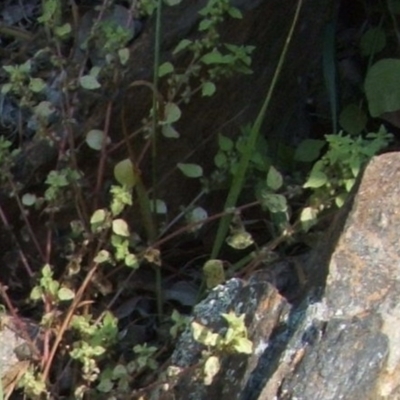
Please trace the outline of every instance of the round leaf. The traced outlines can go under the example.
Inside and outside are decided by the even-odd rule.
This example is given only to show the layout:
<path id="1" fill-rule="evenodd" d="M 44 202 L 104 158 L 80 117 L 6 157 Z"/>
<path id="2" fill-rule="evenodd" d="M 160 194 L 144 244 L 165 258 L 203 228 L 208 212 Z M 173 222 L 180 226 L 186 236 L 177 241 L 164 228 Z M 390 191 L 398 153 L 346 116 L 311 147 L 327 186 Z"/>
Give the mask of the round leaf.
<path id="1" fill-rule="evenodd" d="M 373 65 L 368 72 L 365 81 L 365 91 L 371 116 L 377 117 L 383 114 L 383 113 L 396 111 L 400 109 L 400 89 L 399 85 L 400 79 L 400 59 L 382 59 Z"/>
<path id="2" fill-rule="evenodd" d="M 24 205 L 29 207 L 30 206 L 34 205 L 36 202 L 37 198 L 35 194 L 27 193 L 26 193 L 22 196 L 21 200 L 23 204 Z"/>
<path id="3" fill-rule="evenodd" d="M 86 140 L 85 140 L 88 146 L 94 150 L 98 151 L 102 149 L 103 141 L 105 136 L 103 130 L 94 129 L 90 131 L 89 131 L 86 136 Z M 109 143 L 109 137 L 108 139 L 107 137 L 108 141 Z"/>
<path id="4" fill-rule="evenodd" d="M 212 82 L 204 82 L 202 85 L 202 96 L 206 97 L 207 96 L 211 96 L 215 93 L 216 89 L 216 87 L 214 83 Z"/>
<path id="5" fill-rule="evenodd" d="M 130 188 L 134 187 L 137 181 L 137 178 L 134 167 L 130 159 L 125 159 L 116 164 L 114 168 L 114 176 L 117 181 L 122 185 L 124 185 L 129 188 Z"/>
<path id="6" fill-rule="evenodd" d="M 164 113 L 165 111 L 165 120 L 161 122 L 164 124 L 172 124 L 180 119 L 181 115 L 181 111 L 179 107 L 174 103 L 168 102 L 165 106 Z"/>

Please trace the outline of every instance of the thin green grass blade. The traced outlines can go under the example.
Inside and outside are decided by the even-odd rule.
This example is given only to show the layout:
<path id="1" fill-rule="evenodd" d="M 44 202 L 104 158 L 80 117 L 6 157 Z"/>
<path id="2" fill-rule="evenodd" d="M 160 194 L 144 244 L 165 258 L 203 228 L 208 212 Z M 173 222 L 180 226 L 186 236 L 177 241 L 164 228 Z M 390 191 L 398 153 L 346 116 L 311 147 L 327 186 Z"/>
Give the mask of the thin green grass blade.
<path id="1" fill-rule="evenodd" d="M 286 56 L 301 9 L 303 0 L 299 0 L 296 9 L 294 17 L 275 71 L 264 102 L 256 119 L 250 130 L 249 137 L 244 151 L 239 162 L 238 171 L 233 181 L 225 203 L 225 211 L 233 210 L 236 204 L 243 187 L 251 156 L 259 135 L 260 129 L 265 117 L 265 114 L 271 101 L 272 95 L 281 72 Z M 228 232 L 230 223 L 232 218 L 232 214 L 228 214 L 221 218 L 211 254 L 212 259 L 217 258 Z"/>

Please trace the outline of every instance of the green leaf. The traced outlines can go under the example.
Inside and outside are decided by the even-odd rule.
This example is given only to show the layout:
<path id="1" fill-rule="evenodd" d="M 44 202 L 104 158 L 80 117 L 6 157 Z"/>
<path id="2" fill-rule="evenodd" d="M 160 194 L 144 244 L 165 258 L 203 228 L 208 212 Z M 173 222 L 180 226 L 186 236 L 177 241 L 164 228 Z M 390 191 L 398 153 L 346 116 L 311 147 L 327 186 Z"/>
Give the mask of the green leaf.
<path id="1" fill-rule="evenodd" d="M 43 291 L 41 287 L 39 286 L 35 286 L 32 290 L 30 294 L 30 299 L 34 301 L 37 301 L 41 299 L 43 294 Z"/>
<path id="2" fill-rule="evenodd" d="M 29 88 L 32 92 L 37 93 L 42 92 L 46 87 L 46 83 L 40 78 L 31 78 L 29 84 Z"/>
<path id="3" fill-rule="evenodd" d="M 211 289 L 220 284 L 223 284 L 226 280 L 225 273 L 222 261 L 217 259 L 211 259 L 206 262 L 203 267 L 203 272 L 206 283 L 207 289 Z"/>
<path id="4" fill-rule="evenodd" d="M 130 56 L 130 52 L 128 48 L 123 48 L 118 50 L 118 55 L 121 65 L 126 65 L 129 60 Z"/>
<path id="5" fill-rule="evenodd" d="M 54 32 L 56 36 L 62 39 L 67 38 L 71 32 L 72 31 L 71 24 L 67 23 L 63 24 L 63 25 L 55 27 Z"/>
<path id="6" fill-rule="evenodd" d="M 58 290 L 57 295 L 58 299 L 61 301 L 67 301 L 71 300 L 75 297 L 75 293 L 70 289 L 66 287 L 62 287 Z"/>
<path id="7" fill-rule="evenodd" d="M 158 75 L 160 77 L 162 77 L 168 74 L 173 72 L 174 70 L 174 66 L 169 62 L 165 62 L 159 66 Z"/>
<path id="8" fill-rule="evenodd" d="M 155 207 L 156 209 L 154 211 L 154 201 L 152 200 L 150 200 L 150 211 L 153 213 L 162 214 L 166 214 L 167 212 L 167 207 L 166 203 L 162 200 L 160 199 L 156 199 L 155 203 Z"/>
<path id="9" fill-rule="evenodd" d="M 133 254 L 129 253 L 125 258 L 124 261 L 125 265 L 130 268 L 135 269 L 139 267 L 139 263 L 137 257 Z"/>
<path id="10" fill-rule="evenodd" d="M 114 170 L 114 177 L 121 185 L 125 185 L 128 189 L 134 187 L 137 182 L 137 176 L 133 165 L 130 159 L 124 159 L 115 165 Z"/>
<path id="11" fill-rule="evenodd" d="M 317 210 L 311 207 L 307 207 L 303 209 L 301 213 L 300 218 L 302 229 L 306 232 L 314 225 L 316 224 L 317 220 L 317 214 L 318 216 Z"/>
<path id="12" fill-rule="evenodd" d="M 96 150 L 98 151 L 102 149 L 103 141 L 105 137 L 104 132 L 104 131 L 96 129 L 93 129 L 88 132 L 86 136 L 86 143 L 91 149 Z"/>
<path id="13" fill-rule="evenodd" d="M 28 206 L 28 207 L 33 205 L 36 203 L 37 199 L 36 194 L 26 193 L 22 196 L 21 200 L 23 205 Z"/>
<path id="14" fill-rule="evenodd" d="M 125 220 L 121 219 L 114 219 L 112 223 L 112 227 L 113 233 L 119 236 L 128 237 L 129 235 L 129 229 L 128 225 Z"/>
<path id="15" fill-rule="evenodd" d="M 244 230 L 238 230 L 230 235 L 226 240 L 227 244 L 231 247 L 237 250 L 241 250 L 245 249 L 250 246 L 254 243 L 254 241 L 250 233 Z"/>
<path id="16" fill-rule="evenodd" d="M 82 88 L 89 90 L 94 90 L 100 88 L 101 86 L 96 77 L 91 75 L 85 75 L 79 78 L 79 82 Z"/>
<path id="17" fill-rule="evenodd" d="M 204 82 L 202 85 L 202 96 L 206 97 L 211 96 L 216 92 L 216 88 L 215 83 L 207 81 L 209 82 Z"/>
<path id="18" fill-rule="evenodd" d="M 218 152 L 215 156 L 214 158 L 214 162 L 218 169 L 219 168 L 223 168 L 227 167 L 227 162 L 228 160 L 226 155 L 222 152 Z"/>
<path id="19" fill-rule="evenodd" d="M 201 59 L 202 62 L 207 65 L 218 64 L 228 64 L 232 62 L 232 58 L 231 57 L 222 55 L 219 51 L 212 51 L 212 52 L 205 54 Z"/>
<path id="20" fill-rule="evenodd" d="M 237 338 L 234 343 L 234 348 L 237 353 L 248 354 L 252 354 L 253 350 L 253 344 L 250 340 L 245 337 L 239 337 L 241 338 Z"/>
<path id="21" fill-rule="evenodd" d="M 197 164 L 185 163 L 178 163 L 177 166 L 186 177 L 193 178 L 198 178 L 202 176 L 203 176 L 203 172 L 202 167 Z"/>
<path id="22" fill-rule="evenodd" d="M 367 117 L 365 113 L 355 104 L 349 104 L 341 113 L 339 117 L 339 122 L 344 131 L 352 135 L 357 135 L 361 133 L 366 127 L 367 121 Z"/>
<path id="23" fill-rule="evenodd" d="M 100 224 L 104 223 L 106 219 L 107 215 L 106 211 L 103 209 L 98 209 L 93 213 L 91 217 L 90 222 L 91 225 Z"/>
<path id="24" fill-rule="evenodd" d="M 163 136 L 167 138 L 176 139 L 180 137 L 180 135 L 178 131 L 170 124 L 166 124 L 162 125 L 162 132 Z"/>
<path id="25" fill-rule="evenodd" d="M 201 344 L 203 344 L 207 346 L 215 347 L 220 339 L 220 335 L 214 333 L 209 329 L 203 325 L 200 324 L 195 321 L 191 322 L 191 327 L 194 340 Z"/>
<path id="26" fill-rule="evenodd" d="M 267 185 L 270 189 L 275 191 L 282 187 L 283 181 L 282 175 L 278 172 L 274 166 L 271 166 L 268 173 L 267 178 Z"/>
<path id="27" fill-rule="evenodd" d="M 234 7 L 229 7 L 228 12 L 229 15 L 233 18 L 238 19 L 242 19 L 242 14 L 240 10 Z"/>
<path id="28" fill-rule="evenodd" d="M 267 193 L 269 192 L 262 194 L 262 204 L 269 209 L 270 212 L 273 213 L 285 212 L 287 209 L 287 202 L 286 198 L 282 195 L 273 193 Z"/>
<path id="29" fill-rule="evenodd" d="M 297 148 L 294 157 L 296 161 L 305 162 L 312 162 L 318 159 L 320 155 L 321 150 L 326 143 L 326 142 L 322 140 L 308 139 L 304 139 Z"/>
<path id="30" fill-rule="evenodd" d="M 111 260 L 110 253 L 106 250 L 100 250 L 97 254 L 95 258 L 94 257 L 94 262 L 98 263 L 99 264 L 106 262 L 110 260 Z"/>
<path id="31" fill-rule="evenodd" d="M 307 181 L 303 186 L 305 188 L 318 188 L 323 186 L 328 182 L 328 178 L 326 174 L 322 171 L 316 170 L 313 169 Z"/>
<path id="32" fill-rule="evenodd" d="M 335 197 L 335 203 L 338 208 L 341 208 L 345 202 L 346 198 L 347 198 L 347 194 L 345 193 L 341 193 Z"/>
<path id="33" fill-rule="evenodd" d="M 188 47 L 193 42 L 187 39 L 182 39 L 177 46 L 173 51 L 173 54 L 177 54 L 177 53 L 182 51 Z"/>
<path id="34" fill-rule="evenodd" d="M 225 136 L 221 134 L 219 134 L 218 137 L 218 145 L 221 150 L 225 152 L 229 152 L 229 151 L 233 150 L 234 144 L 232 140 L 228 137 Z"/>
<path id="35" fill-rule="evenodd" d="M 362 55 L 367 57 L 375 54 L 383 50 L 386 45 L 386 35 L 384 30 L 378 27 L 374 27 L 369 29 L 362 35 L 360 45 Z"/>
<path id="36" fill-rule="evenodd" d="M 208 218 L 208 214 L 206 210 L 204 208 L 200 207 L 196 207 L 188 213 L 186 217 L 187 219 L 188 224 L 192 224 L 195 223 L 197 224 L 190 229 L 191 232 L 195 232 L 199 230 L 204 225 L 199 222 L 206 220 Z"/>
<path id="37" fill-rule="evenodd" d="M 165 120 L 161 122 L 163 123 L 161 124 L 172 124 L 180 119 L 181 115 L 181 111 L 177 104 L 169 102 L 165 105 L 164 111 L 165 115 Z"/>
<path id="38" fill-rule="evenodd" d="M 200 31 L 205 31 L 209 29 L 214 23 L 211 19 L 202 19 L 200 23 L 198 29 Z"/>
<path id="39" fill-rule="evenodd" d="M 212 384 L 214 378 L 218 373 L 221 367 L 221 365 L 218 357 L 213 355 L 208 357 L 204 365 L 204 374 L 203 381 L 204 385 L 208 386 Z"/>
<path id="40" fill-rule="evenodd" d="M 400 59 L 382 59 L 373 65 L 368 71 L 365 82 L 365 91 L 371 116 L 377 117 L 387 112 L 396 111 L 400 109 L 400 89 L 399 85 L 400 79 Z"/>

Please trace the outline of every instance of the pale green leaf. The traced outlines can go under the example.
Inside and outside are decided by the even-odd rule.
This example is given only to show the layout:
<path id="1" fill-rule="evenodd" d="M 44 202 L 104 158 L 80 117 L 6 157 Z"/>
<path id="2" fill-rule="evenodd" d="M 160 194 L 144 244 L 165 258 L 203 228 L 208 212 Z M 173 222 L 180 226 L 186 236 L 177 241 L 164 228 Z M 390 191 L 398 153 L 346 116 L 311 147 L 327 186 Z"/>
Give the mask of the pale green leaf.
<path id="1" fill-rule="evenodd" d="M 281 194 L 269 193 L 267 192 L 262 195 L 262 204 L 272 213 L 276 213 L 285 212 L 287 209 L 287 202 L 286 198 L 282 195 Z"/>
<path id="2" fill-rule="evenodd" d="M 124 261 L 125 265 L 130 268 L 135 269 L 139 267 L 139 263 L 137 257 L 133 254 L 129 253 L 125 258 Z"/>
<path id="3" fill-rule="evenodd" d="M 241 338 L 237 338 L 234 342 L 234 348 L 236 352 L 244 354 L 252 354 L 253 350 L 253 344 L 248 338 L 244 337 L 239 337 Z"/>
<path id="4" fill-rule="evenodd" d="M 28 206 L 28 207 L 33 205 L 36 203 L 37 199 L 36 194 L 26 193 L 22 196 L 21 200 L 23 205 Z"/>
<path id="5" fill-rule="evenodd" d="M 114 219 L 112 223 L 112 227 L 113 233 L 119 236 L 128 237 L 129 235 L 129 229 L 128 225 L 125 220 L 121 219 Z"/>
<path id="6" fill-rule="evenodd" d="M 94 90 L 100 88 L 101 86 L 96 77 L 91 75 L 85 75 L 81 77 L 80 76 L 79 82 L 82 88 L 89 90 Z"/>
<path id="7" fill-rule="evenodd" d="M 71 25 L 72 24 L 66 23 L 64 25 L 58 26 L 55 27 L 54 32 L 56 36 L 62 39 L 68 38 L 72 30 Z"/>
<path id="8" fill-rule="evenodd" d="M 165 115 L 165 120 L 161 122 L 164 124 L 172 124 L 180 119 L 181 115 L 181 111 L 177 104 L 169 102 L 165 105 L 164 111 Z"/>
<path id="9" fill-rule="evenodd" d="M 87 133 L 86 138 L 85 140 L 87 145 L 94 150 L 98 150 L 97 151 L 101 150 L 103 145 L 103 141 L 105 137 L 103 130 L 93 129 Z M 108 143 L 110 142 L 109 137 L 107 141 Z"/>
<path id="10" fill-rule="evenodd" d="M 114 170 L 114 177 L 121 185 L 125 185 L 128 189 L 134 187 L 137 181 L 137 176 L 135 172 L 135 169 L 130 159 L 124 159 L 115 165 Z"/>
<path id="11" fill-rule="evenodd" d="M 221 365 L 218 357 L 216 356 L 212 356 L 208 357 L 204 365 L 204 375 L 203 379 L 204 385 L 208 386 L 212 384 L 214 378 L 218 373 L 220 369 Z"/>
<path id="12" fill-rule="evenodd" d="M 111 258 L 109 251 L 105 250 L 100 250 L 97 254 L 95 258 L 94 257 L 94 262 L 98 263 L 99 264 L 109 261 Z"/>
<path id="13" fill-rule="evenodd" d="M 206 262 L 203 267 L 203 272 L 207 288 L 210 289 L 220 284 L 222 284 L 226 281 L 224 268 L 222 260 L 215 259 L 211 259 Z"/>
<path id="14" fill-rule="evenodd" d="M 121 65 L 126 65 L 129 60 L 130 56 L 130 52 L 128 48 L 123 48 L 118 50 L 118 55 Z"/>
<path id="15" fill-rule="evenodd" d="M 302 211 L 300 217 L 301 225 L 303 230 L 306 232 L 314 225 L 315 225 L 317 221 L 317 217 L 318 213 L 316 209 L 311 207 L 305 207 Z"/>
<path id="16" fill-rule="evenodd" d="M 203 345 L 208 346 L 214 347 L 216 346 L 220 337 L 218 334 L 214 333 L 209 329 L 203 325 L 200 324 L 195 321 L 194 320 L 191 324 L 192 332 L 194 340 L 201 344 L 205 344 Z"/>
<path id="17" fill-rule="evenodd" d="M 57 295 L 58 299 L 61 301 L 67 301 L 71 300 L 75 297 L 75 293 L 70 289 L 66 287 L 62 287 L 58 290 Z"/>
<path id="18" fill-rule="evenodd" d="M 271 189 L 275 191 L 282 187 L 283 181 L 282 175 L 276 169 L 274 166 L 271 166 L 268 173 L 267 178 L 267 186 Z"/>
<path id="19" fill-rule="evenodd" d="M 328 182 L 328 178 L 324 172 L 317 170 L 313 169 L 308 179 L 304 185 L 302 186 L 305 188 L 318 188 L 323 186 Z"/>
<path id="20" fill-rule="evenodd" d="M 233 233 L 227 237 L 226 241 L 229 246 L 237 250 L 241 250 L 245 249 L 250 246 L 254 243 L 254 241 L 250 233 L 246 231 L 242 230 Z"/>
<path id="21" fill-rule="evenodd" d="M 176 139 L 180 137 L 180 135 L 178 131 L 170 124 L 164 124 L 166 125 L 162 125 L 162 132 L 163 136 L 167 138 Z"/>
<path id="22" fill-rule="evenodd" d="M 105 210 L 103 209 L 98 209 L 93 213 L 91 217 L 90 222 L 91 225 L 100 224 L 104 223 L 106 219 L 107 214 Z"/>
<path id="23" fill-rule="evenodd" d="M 32 92 L 37 93 L 42 92 L 46 87 L 46 83 L 40 78 L 31 78 L 29 84 L 29 88 Z"/>
<path id="24" fill-rule="evenodd" d="M 203 171 L 202 167 L 196 164 L 186 163 L 178 163 L 177 166 L 186 177 L 193 178 L 198 178 L 202 176 L 203 176 Z"/>

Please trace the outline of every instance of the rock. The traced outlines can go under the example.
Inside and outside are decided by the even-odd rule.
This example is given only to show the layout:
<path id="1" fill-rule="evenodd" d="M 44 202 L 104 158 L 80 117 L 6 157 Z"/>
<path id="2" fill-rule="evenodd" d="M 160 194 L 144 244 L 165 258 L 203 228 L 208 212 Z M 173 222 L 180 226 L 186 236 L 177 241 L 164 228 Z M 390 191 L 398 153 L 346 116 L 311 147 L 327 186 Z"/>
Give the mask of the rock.
<path id="1" fill-rule="evenodd" d="M 37 325 L 25 320 L 20 319 L 17 321 L 13 317 L 6 315 L 0 315 L 0 383 L 6 400 L 9 394 L 13 391 L 15 387 L 30 365 L 33 358 L 34 360 L 34 351 L 39 351 L 34 347 L 38 345 L 38 335 L 39 329 Z M 25 337 L 29 334 L 29 342 Z"/>
<path id="2" fill-rule="evenodd" d="M 367 167 L 356 194 L 340 212 L 325 239 L 304 264 L 304 270 L 308 277 L 308 284 L 302 297 L 291 305 L 269 284 L 270 274 L 255 275 L 246 283 L 236 279 L 215 290 L 195 308 L 194 319 L 218 332 L 224 332 L 220 314 L 232 309 L 238 314 L 245 313 L 249 336 L 255 349 L 251 355 L 224 355 L 221 360 L 222 368 L 208 387 L 203 384 L 196 366 L 201 356 L 202 346 L 192 340 L 190 330 L 183 334 L 170 362 L 183 369 L 182 375 L 155 398 L 172 399 L 217 399 L 266 400 L 270 399 L 325 400 L 343 399 L 354 400 L 373 400 L 400 399 L 400 308 L 398 299 L 400 295 L 400 243 L 399 239 L 400 213 L 399 205 L 400 153 L 390 153 L 374 158 Z"/>

